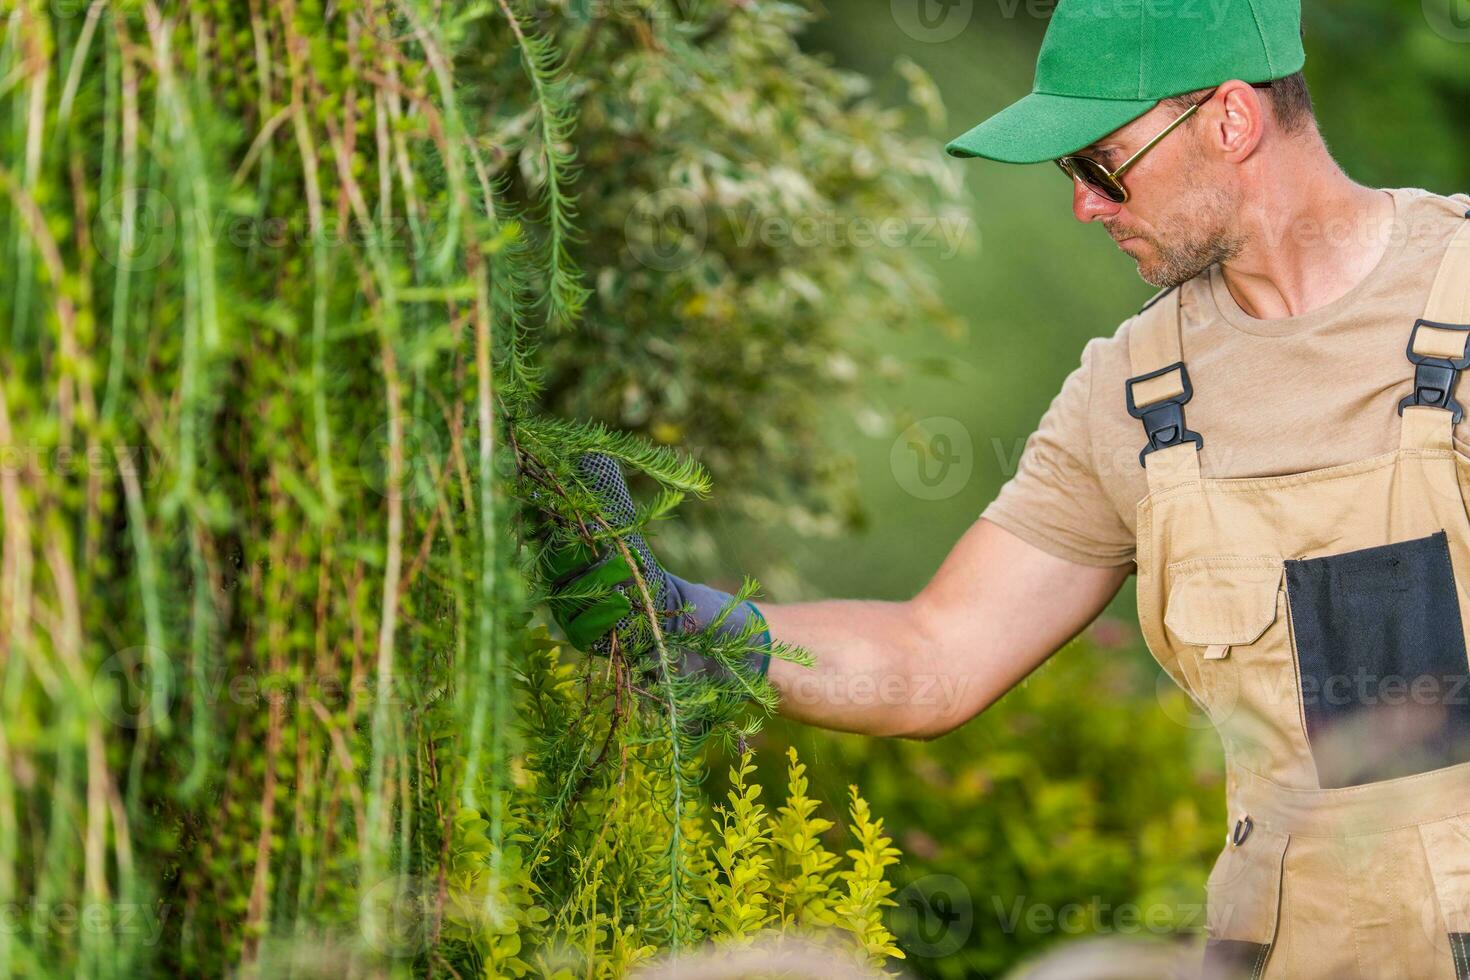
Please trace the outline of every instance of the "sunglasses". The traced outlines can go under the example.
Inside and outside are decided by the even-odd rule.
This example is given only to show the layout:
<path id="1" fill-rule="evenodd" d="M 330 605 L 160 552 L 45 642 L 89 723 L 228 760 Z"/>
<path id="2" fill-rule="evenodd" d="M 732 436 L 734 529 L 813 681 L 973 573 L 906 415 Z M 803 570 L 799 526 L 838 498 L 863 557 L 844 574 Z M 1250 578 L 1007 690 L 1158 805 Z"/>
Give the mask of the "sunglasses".
<path id="1" fill-rule="evenodd" d="M 1143 146 L 1131 157 L 1114 170 L 1110 171 L 1095 159 L 1082 155 L 1068 155 L 1053 161 L 1072 180 L 1080 183 L 1114 203 L 1121 204 L 1128 202 L 1130 194 L 1120 179 L 1147 153 L 1212 99 L 1218 90 L 1218 87 L 1189 108 Z M 1251 87 L 1263 89 L 1272 87 L 1270 82 L 1253 83 Z"/>

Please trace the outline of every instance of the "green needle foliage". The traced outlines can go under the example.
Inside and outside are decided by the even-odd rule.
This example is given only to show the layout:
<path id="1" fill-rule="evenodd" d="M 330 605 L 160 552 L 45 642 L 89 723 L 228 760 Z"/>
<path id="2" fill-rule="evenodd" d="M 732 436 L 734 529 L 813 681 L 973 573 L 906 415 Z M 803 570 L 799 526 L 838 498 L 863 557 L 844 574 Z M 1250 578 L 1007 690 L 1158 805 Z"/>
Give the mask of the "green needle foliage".
<path id="1" fill-rule="evenodd" d="M 898 92 L 908 106 L 877 99 L 870 79 L 841 69 L 797 44 L 819 4 L 714 0 L 551 0 L 541 5 L 543 27 L 568 51 L 580 121 L 572 139 L 584 169 L 577 186 L 587 208 L 571 251 L 591 287 L 582 329 L 546 345 L 543 404 L 559 417 L 592 418 L 696 455 L 721 487 L 717 507 L 692 507 L 665 535 L 665 549 L 682 575 L 732 572 L 730 556 L 717 554 L 707 528 L 734 519 L 762 529 L 764 548 L 754 550 L 788 599 L 793 569 L 782 559 L 793 537 L 847 533 L 863 521 L 850 449 L 820 426 L 831 412 L 872 418 L 883 384 L 911 370 L 876 349 L 869 335 L 882 330 L 889 341 L 921 331 L 961 331 L 959 318 L 943 304 L 929 261 L 971 242 L 970 210 L 962 195 L 960 162 L 946 158 L 938 141 L 915 132 L 947 133 L 935 88 L 918 65 L 900 61 Z M 877 37 L 893 30 L 885 8 Z M 521 171 L 540 172 L 539 164 L 523 156 Z"/>
<path id="2" fill-rule="evenodd" d="M 605 659 L 568 655 L 535 623 L 545 546 L 570 541 L 614 549 L 711 483 L 695 461 L 637 435 L 543 417 L 548 351 L 582 336 L 589 292 L 579 259 L 577 102 L 589 79 L 625 70 L 585 20 L 569 73 L 556 21 L 510 0 L 443 5 L 423 0 L 6 0 L 0 7 L 0 233 L 9 275 L 0 305 L 0 811 L 0 904 L 22 928 L 0 928 L 0 976 L 618 976 L 660 951 L 773 925 L 834 926 L 873 959 L 895 954 L 880 920 L 888 842 L 854 796 L 852 871 L 839 871 L 814 839 L 826 829 L 796 775 L 783 821 L 770 827 L 754 785 L 741 784 L 728 814 L 713 824 L 700 789 L 703 749 L 714 736 L 738 745 L 775 701 L 766 682 L 739 670 L 752 635 L 666 638 L 646 600 Z M 629 524 L 616 526 L 577 475 L 577 457 L 595 450 L 661 488 Z M 661 44 L 674 70 L 711 29 L 697 10 Z M 676 671 L 683 648 L 731 666 L 732 680 L 700 685 Z M 796 23 L 787 7 L 750 4 L 741 21 Z M 757 60 L 787 51 L 766 28 Z"/>

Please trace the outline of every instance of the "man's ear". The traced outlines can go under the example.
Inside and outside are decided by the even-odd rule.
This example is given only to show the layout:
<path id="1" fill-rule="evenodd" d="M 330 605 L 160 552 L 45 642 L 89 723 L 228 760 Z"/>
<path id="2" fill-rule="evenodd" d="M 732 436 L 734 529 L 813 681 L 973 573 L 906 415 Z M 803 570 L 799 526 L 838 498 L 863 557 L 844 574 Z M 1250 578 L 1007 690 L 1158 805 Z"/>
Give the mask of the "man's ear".
<path id="1" fill-rule="evenodd" d="M 1207 116 L 1208 123 L 1207 144 L 1226 160 L 1232 162 L 1242 162 L 1254 151 L 1263 138 L 1270 110 L 1262 97 L 1262 92 L 1239 80 L 1232 80 L 1221 85 Z"/>

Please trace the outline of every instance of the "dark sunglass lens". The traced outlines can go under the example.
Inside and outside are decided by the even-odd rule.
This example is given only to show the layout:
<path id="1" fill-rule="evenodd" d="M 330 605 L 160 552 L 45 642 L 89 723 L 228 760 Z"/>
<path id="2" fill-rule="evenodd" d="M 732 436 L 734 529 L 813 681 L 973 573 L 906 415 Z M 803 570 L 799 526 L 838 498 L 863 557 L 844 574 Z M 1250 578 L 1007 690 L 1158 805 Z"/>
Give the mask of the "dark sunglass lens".
<path id="1" fill-rule="evenodd" d="M 1102 165 L 1087 157 L 1072 157 L 1071 162 L 1076 171 L 1088 186 L 1114 203 L 1123 203 L 1124 196 L 1116 182 Z"/>

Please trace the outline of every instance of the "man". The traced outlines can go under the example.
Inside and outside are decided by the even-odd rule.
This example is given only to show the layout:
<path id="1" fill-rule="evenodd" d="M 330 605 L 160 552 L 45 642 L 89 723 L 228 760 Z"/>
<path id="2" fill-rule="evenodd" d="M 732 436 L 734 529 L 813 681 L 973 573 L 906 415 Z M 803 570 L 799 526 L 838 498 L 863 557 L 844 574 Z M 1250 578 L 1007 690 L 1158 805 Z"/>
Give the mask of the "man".
<path id="1" fill-rule="evenodd" d="M 1470 612 L 1470 529 L 1459 484 L 1466 433 L 1453 385 L 1470 361 L 1470 198 L 1359 186 L 1335 164 L 1317 129 L 1304 80 L 1299 0 L 1230 0 L 1225 6 L 1061 0 L 1046 33 L 1031 94 L 950 143 L 949 153 L 1013 163 L 1056 162 L 1071 181 L 1074 216 L 1100 225 L 1163 293 L 1109 338 L 1091 340 L 1025 449 L 1018 472 L 909 602 L 837 601 L 761 606 L 771 637 L 810 650 L 817 666 L 769 662 L 784 714 L 828 729 L 928 739 L 954 729 L 984 710 L 1094 619 L 1136 568 L 1141 624 L 1153 655 L 1217 723 L 1228 755 L 1229 840 L 1211 875 L 1207 974 L 1281 978 L 1470 978 L 1470 816 L 1470 712 L 1463 624 Z M 706 624 L 724 596 L 670 577 L 671 593 Z"/>

